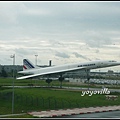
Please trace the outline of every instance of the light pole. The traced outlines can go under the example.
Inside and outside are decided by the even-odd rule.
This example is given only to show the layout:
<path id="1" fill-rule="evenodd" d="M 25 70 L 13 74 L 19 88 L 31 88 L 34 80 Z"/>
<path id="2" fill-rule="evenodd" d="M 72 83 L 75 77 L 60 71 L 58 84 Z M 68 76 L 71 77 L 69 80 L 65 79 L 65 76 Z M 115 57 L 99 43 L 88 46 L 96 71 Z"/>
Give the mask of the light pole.
<path id="1" fill-rule="evenodd" d="M 12 55 L 9 57 L 13 58 L 13 86 L 12 99 L 12 115 L 14 112 L 14 73 L 15 61 L 15 55 L 16 54 Z"/>
<path id="2" fill-rule="evenodd" d="M 37 57 L 38 55 L 37 54 L 35 55 L 36 59 L 36 67 L 37 65 Z M 35 81 L 35 87 L 36 85 L 36 79 Z"/>
<path id="3" fill-rule="evenodd" d="M 39 55 L 35 55 L 36 59 L 36 67 L 37 65 L 37 56 Z"/>

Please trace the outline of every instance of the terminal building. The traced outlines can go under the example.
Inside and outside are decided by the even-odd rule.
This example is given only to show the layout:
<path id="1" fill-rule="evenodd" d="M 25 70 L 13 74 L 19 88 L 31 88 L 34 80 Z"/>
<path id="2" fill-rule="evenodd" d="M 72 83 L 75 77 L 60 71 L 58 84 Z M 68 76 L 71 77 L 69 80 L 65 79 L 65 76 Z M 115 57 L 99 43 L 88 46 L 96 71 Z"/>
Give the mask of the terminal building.
<path id="1" fill-rule="evenodd" d="M 9 73 L 13 71 L 14 70 L 15 71 L 19 71 L 23 70 L 23 66 L 21 65 L 0 65 L 0 73 L 3 69 L 8 73 Z"/>

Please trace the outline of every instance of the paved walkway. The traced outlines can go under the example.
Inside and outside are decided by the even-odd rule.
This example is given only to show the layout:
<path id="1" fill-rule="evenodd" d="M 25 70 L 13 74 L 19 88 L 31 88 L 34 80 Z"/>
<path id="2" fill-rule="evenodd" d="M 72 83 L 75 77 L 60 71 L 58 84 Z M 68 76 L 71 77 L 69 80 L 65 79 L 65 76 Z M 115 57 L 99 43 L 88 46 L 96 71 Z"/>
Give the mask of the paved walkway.
<path id="1" fill-rule="evenodd" d="M 111 111 L 120 110 L 120 106 L 104 106 L 102 107 L 96 107 L 82 108 L 67 109 L 66 109 L 53 110 L 45 111 L 28 112 L 28 114 L 33 115 L 33 116 L 42 118 L 51 117 L 61 116 L 70 115 L 75 115 L 82 114 L 91 113 L 104 112 Z"/>
<path id="2" fill-rule="evenodd" d="M 19 114 L 12 114 L 0 115 L 0 118 L 4 117 L 2 118 L 13 116 L 18 116 L 26 114 L 27 113 L 21 113 Z"/>

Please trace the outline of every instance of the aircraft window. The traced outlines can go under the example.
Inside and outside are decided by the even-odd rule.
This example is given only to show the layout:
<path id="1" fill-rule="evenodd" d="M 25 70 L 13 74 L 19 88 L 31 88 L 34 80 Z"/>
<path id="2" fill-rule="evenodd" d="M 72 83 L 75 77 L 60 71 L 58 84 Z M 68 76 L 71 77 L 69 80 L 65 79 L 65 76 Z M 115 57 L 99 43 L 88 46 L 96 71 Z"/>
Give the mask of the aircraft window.
<path id="1" fill-rule="evenodd" d="M 82 67 L 82 65 L 78 65 L 78 67 Z"/>
<path id="2" fill-rule="evenodd" d="M 111 61 L 108 62 L 117 62 L 113 60 Z"/>

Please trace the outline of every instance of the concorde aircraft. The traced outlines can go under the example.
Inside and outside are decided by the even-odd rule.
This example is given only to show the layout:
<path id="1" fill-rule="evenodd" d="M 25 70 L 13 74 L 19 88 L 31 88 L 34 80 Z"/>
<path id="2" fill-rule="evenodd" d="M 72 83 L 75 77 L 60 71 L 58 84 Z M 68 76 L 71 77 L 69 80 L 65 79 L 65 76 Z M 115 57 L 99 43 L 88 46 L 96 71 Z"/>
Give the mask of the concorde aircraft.
<path id="1" fill-rule="evenodd" d="M 56 66 L 52 66 L 43 68 L 37 67 L 32 64 L 26 59 L 23 60 L 25 64 L 23 65 L 24 69 L 23 71 L 20 71 L 17 73 L 30 74 L 28 75 L 16 78 L 16 79 L 20 80 L 18 79 L 24 79 L 36 77 L 46 75 L 56 74 L 57 73 L 58 75 L 58 72 L 61 76 L 66 72 L 80 70 L 84 70 L 88 71 L 92 69 L 96 69 L 101 68 L 115 66 L 120 65 L 120 62 L 118 62 L 114 60 L 100 60 L 85 62 L 74 63 L 61 65 Z M 25 70 L 26 69 L 28 70 Z"/>

